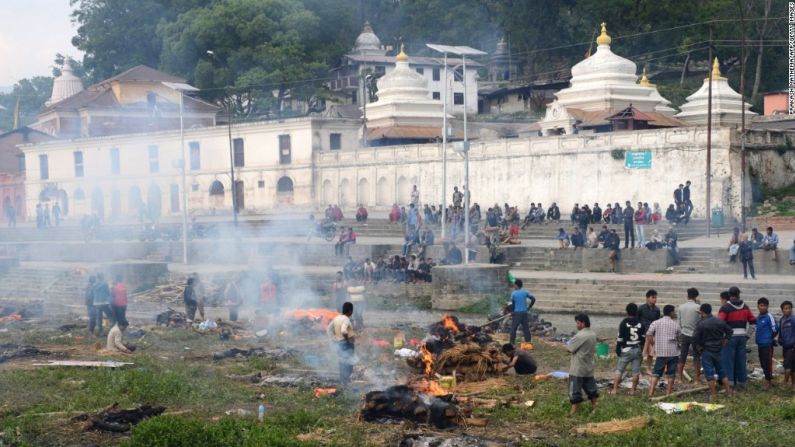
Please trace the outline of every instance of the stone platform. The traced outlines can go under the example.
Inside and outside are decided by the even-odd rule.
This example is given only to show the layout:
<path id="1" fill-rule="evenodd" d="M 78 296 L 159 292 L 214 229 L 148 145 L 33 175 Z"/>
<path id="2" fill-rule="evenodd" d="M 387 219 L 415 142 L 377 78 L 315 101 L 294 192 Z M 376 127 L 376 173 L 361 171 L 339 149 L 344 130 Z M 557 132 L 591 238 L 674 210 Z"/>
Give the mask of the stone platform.
<path id="1" fill-rule="evenodd" d="M 509 269 L 508 265 L 471 263 L 467 265 L 438 266 L 433 268 L 432 295 L 432 308 L 442 310 L 456 310 L 479 301 L 496 294 L 501 294 L 508 291 L 510 285 L 507 279 Z"/>

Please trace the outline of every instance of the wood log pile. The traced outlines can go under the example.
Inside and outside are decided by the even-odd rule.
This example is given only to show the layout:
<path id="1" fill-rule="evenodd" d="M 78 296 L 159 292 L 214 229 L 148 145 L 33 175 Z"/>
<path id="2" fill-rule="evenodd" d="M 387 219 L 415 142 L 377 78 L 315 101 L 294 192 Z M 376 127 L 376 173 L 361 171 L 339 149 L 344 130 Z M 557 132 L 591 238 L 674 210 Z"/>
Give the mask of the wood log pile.
<path id="1" fill-rule="evenodd" d="M 388 388 L 382 391 L 373 391 L 366 394 L 360 413 L 361 417 L 366 421 L 375 421 L 387 419 L 394 419 L 407 420 L 423 424 L 432 424 L 438 428 L 445 428 L 457 425 L 462 417 L 458 407 L 451 396 L 434 397 L 414 392 L 408 386 L 401 385 Z"/>

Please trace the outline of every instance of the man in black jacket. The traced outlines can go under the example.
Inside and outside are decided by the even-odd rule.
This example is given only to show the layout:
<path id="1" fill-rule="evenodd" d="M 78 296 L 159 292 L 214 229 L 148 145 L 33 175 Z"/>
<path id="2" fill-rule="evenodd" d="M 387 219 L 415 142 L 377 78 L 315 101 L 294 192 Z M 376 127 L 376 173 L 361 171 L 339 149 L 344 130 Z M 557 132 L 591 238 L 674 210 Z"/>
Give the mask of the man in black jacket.
<path id="1" fill-rule="evenodd" d="M 626 201 L 625 205 L 626 205 L 622 213 L 623 217 L 625 240 L 624 248 L 634 248 L 635 244 L 634 219 L 634 215 L 635 211 L 632 207 L 630 201 Z M 631 244 L 629 243 L 631 238 Z"/>
<path id="2" fill-rule="evenodd" d="M 717 394 L 716 387 L 716 381 L 722 381 L 727 397 L 731 397 L 732 389 L 721 362 L 721 351 L 733 334 L 732 328 L 722 319 L 714 317 L 711 313 L 712 309 L 711 304 L 705 303 L 700 306 L 701 321 L 696 326 L 693 338 L 695 349 L 701 353 L 701 363 L 709 385 L 711 400 L 715 399 Z"/>
<path id="3" fill-rule="evenodd" d="M 681 204 L 683 203 L 683 190 L 684 186 L 683 184 L 679 184 L 677 188 L 675 189 L 673 194 L 674 198 L 674 203 L 675 203 L 677 207 Z"/>
<path id="4" fill-rule="evenodd" d="M 592 212 L 592 223 L 597 223 L 601 222 L 602 216 L 602 209 L 600 208 L 598 203 L 594 203 L 594 206 Z"/>
<path id="5" fill-rule="evenodd" d="M 684 204 L 685 208 L 685 215 L 684 222 L 685 224 L 689 223 L 690 216 L 692 212 L 693 208 L 693 204 L 691 200 L 691 196 L 690 189 L 691 182 L 688 180 L 686 183 L 682 193 L 682 200 Z"/>
<path id="6" fill-rule="evenodd" d="M 626 311 L 627 317 L 620 322 L 616 344 L 616 354 L 619 359 L 613 383 L 613 388 L 610 394 L 616 394 L 625 370 L 631 363 L 632 369 L 632 387 L 630 393 L 631 395 L 635 393 L 639 380 L 641 370 L 642 356 L 642 350 L 644 345 L 645 335 L 645 330 L 637 317 L 638 311 L 638 306 L 634 303 L 629 303 L 626 307 Z"/>
<path id="7" fill-rule="evenodd" d="M 555 222 L 559 221 L 560 217 L 560 211 L 556 203 L 552 203 L 550 207 L 547 212 L 547 220 L 550 221 L 555 221 Z"/>

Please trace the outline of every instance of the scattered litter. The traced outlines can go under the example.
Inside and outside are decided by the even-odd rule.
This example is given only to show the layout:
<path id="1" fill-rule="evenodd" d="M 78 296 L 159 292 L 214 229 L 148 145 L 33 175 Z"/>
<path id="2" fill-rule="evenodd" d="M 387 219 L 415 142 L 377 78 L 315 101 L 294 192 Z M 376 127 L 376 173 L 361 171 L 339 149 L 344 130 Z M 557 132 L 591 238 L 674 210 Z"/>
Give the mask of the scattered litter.
<path id="1" fill-rule="evenodd" d="M 210 319 L 207 320 L 199 324 L 199 329 L 203 331 L 208 331 L 216 330 L 218 329 L 218 325 L 214 320 Z"/>
<path id="2" fill-rule="evenodd" d="M 268 331 L 267 329 L 263 329 L 256 332 L 255 333 L 256 337 L 265 337 L 268 335 Z"/>
<path id="3" fill-rule="evenodd" d="M 523 402 L 522 405 L 529 408 L 533 407 L 535 405 L 535 401 L 533 400 L 530 400 Z"/>
<path id="4" fill-rule="evenodd" d="M 71 367 L 71 366 L 78 367 L 96 367 L 117 368 L 129 365 L 133 365 L 134 363 L 127 362 L 107 361 L 85 361 L 69 360 L 61 361 L 51 360 L 46 363 L 34 363 L 33 366 L 64 366 Z"/>
<path id="5" fill-rule="evenodd" d="M 392 345 L 388 342 L 386 340 L 380 339 L 372 339 L 371 341 L 371 345 L 378 347 L 391 347 Z"/>
<path id="6" fill-rule="evenodd" d="M 233 416 L 246 417 L 253 416 L 253 411 L 237 408 L 239 409 L 229 410 L 224 412 L 228 416 Z"/>
<path id="7" fill-rule="evenodd" d="M 707 412 L 711 412 L 719 410 L 725 407 L 725 405 L 694 402 L 681 402 L 673 403 L 661 402 L 654 405 L 656 407 L 664 411 L 668 414 L 677 414 L 685 412 L 695 408 L 700 408 Z"/>
<path id="8" fill-rule="evenodd" d="M 118 402 L 94 415 L 83 414 L 72 419 L 73 422 L 82 422 L 82 431 L 94 430 L 98 430 L 114 432 L 126 432 L 130 430 L 132 426 L 147 418 L 157 416 L 163 413 L 166 408 L 161 406 L 154 407 L 147 405 L 131 409 L 118 409 Z"/>
<path id="9" fill-rule="evenodd" d="M 546 375 L 548 376 L 557 379 L 568 379 L 569 377 L 569 373 L 564 371 L 554 371 Z"/>
<path id="10" fill-rule="evenodd" d="M 402 348 L 394 351 L 394 355 L 403 358 L 410 358 L 419 357 L 420 355 L 418 352 L 411 349 L 406 348 Z"/>
<path id="11" fill-rule="evenodd" d="M 6 322 L 19 321 L 23 320 L 23 316 L 18 313 L 13 313 L 9 315 L 4 317 L 0 317 L 0 322 Z"/>
<path id="12" fill-rule="evenodd" d="M 332 396 L 336 396 L 338 394 L 337 389 L 333 388 L 315 388 L 314 391 L 314 396 L 317 398 L 328 395 Z"/>
<path id="13" fill-rule="evenodd" d="M 763 380 L 765 377 L 764 372 L 761 368 L 757 368 L 752 369 L 754 370 L 748 374 L 748 378 L 755 380 Z"/>
<path id="14" fill-rule="evenodd" d="M 639 416 L 633 418 L 620 420 L 618 419 L 614 419 L 609 421 L 597 423 L 590 423 L 574 428 L 574 432 L 579 434 L 596 435 L 602 435 L 628 432 L 645 427 L 651 420 L 646 416 Z"/>
<path id="15" fill-rule="evenodd" d="M 522 342 L 519 347 L 519 349 L 527 351 L 531 351 L 534 350 L 534 346 L 532 343 L 528 342 Z"/>
<path id="16" fill-rule="evenodd" d="M 142 336 L 147 332 L 143 329 L 138 329 L 127 334 L 128 337 L 131 338 L 137 338 Z"/>

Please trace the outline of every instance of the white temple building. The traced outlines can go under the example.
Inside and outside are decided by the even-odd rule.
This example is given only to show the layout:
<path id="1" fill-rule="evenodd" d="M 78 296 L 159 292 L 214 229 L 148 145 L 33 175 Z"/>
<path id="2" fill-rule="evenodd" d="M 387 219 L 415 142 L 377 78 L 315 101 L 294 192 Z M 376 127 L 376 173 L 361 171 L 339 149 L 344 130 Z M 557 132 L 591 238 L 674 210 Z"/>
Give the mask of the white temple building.
<path id="1" fill-rule="evenodd" d="M 409 67 L 409 57 L 401 46 L 401 51 L 395 58 L 395 68 L 377 81 L 378 89 L 378 100 L 366 106 L 368 137 L 370 141 L 381 139 L 422 140 L 441 137 L 441 130 L 444 113 L 442 102 L 428 98 L 427 79 Z"/>
<path id="2" fill-rule="evenodd" d="M 573 66 L 571 70 L 572 76 L 569 87 L 555 93 L 556 100 L 548 105 L 546 116 L 540 123 L 540 128 L 545 134 L 572 133 L 577 125 L 585 122 L 588 127 L 596 127 L 609 124 L 605 118 L 630 106 L 656 121 L 660 127 L 669 127 L 682 123 L 668 119 L 674 111 L 670 106 L 670 102 L 661 96 L 655 85 L 650 83 L 645 76 L 638 83 L 637 68 L 635 63 L 612 52 L 610 46 L 612 40 L 606 30 L 606 24 L 602 23 L 601 35 L 596 38 L 597 50 L 593 55 Z"/>
<path id="3" fill-rule="evenodd" d="M 712 83 L 712 125 L 717 126 L 736 126 L 741 123 L 743 107 L 745 108 L 746 118 L 750 122 L 751 117 L 758 115 L 750 111 L 750 104 L 742 102 L 742 96 L 731 88 L 726 77 L 721 76 L 719 64 L 717 56 L 714 61 L 711 75 Z M 681 107 L 682 111 L 675 116 L 692 125 L 707 125 L 709 94 L 710 77 L 706 77 L 699 90 L 686 98 L 686 102 Z"/>

